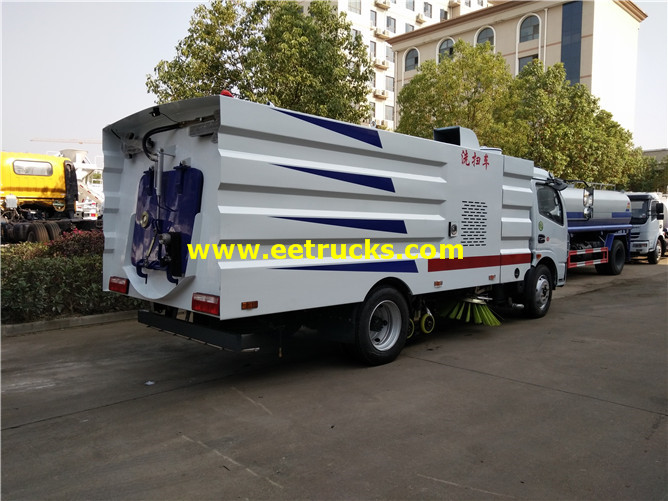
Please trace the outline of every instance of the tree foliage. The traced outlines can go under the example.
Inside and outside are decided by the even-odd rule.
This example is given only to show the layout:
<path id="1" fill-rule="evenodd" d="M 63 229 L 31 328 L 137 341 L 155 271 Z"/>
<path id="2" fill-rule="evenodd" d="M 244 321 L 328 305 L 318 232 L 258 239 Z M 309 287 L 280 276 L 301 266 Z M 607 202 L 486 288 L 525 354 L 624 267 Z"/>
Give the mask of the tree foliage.
<path id="1" fill-rule="evenodd" d="M 427 61 L 420 68 L 420 72 L 399 92 L 398 103 L 402 109 L 398 131 L 423 137 L 431 137 L 433 127 L 459 125 L 473 129 L 482 144 L 499 147 L 507 154 L 531 159 L 538 165 L 563 178 L 616 184 L 620 188 L 629 186 L 630 181 L 645 167 L 641 151 L 633 146 L 631 134 L 614 121 L 610 113 L 600 108 L 598 100 L 583 84 L 570 85 L 561 62 L 545 69 L 539 60 L 527 65 L 516 78 L 512 77 L 501 55 L 493 53 L 488 45 L 473 47 L 460 40 L 454 46 L 453 56 L 439 62 Z"/>
<path id="2" fill-rule="evenodd" d="M 281 107 L 353 122 L 360 122 L 368 116 L 367 95 L 372 72 L 365 46 L 359 36 L 353 36 L 350 23 L 327 1 L 310 2 L 308 15 L 304 14 L 300 5 L 295 2 L 260 1 L 249 3 L 239 0 L 214 0 L 210 5 L 198 5 L 191 20 L 188 35 L 177 44 L 175 58 L 170 61 L 160 61 L 154 70 L 154 76 L 147 75 L 147 89 L 156 95 L 158 103 L 219 93 L 223 89 L 228 89 L 238 96 L 256 102 L 271 102 Z"/>
<path id="3" fill-rule="evenodd" d="M 425 61 L 420 67 L 420 71 L 399 93 L 397 103 L 401 109 L 401 119 L 396 131 L 430 139 L 434 128 L 455 125 L 459 125 L 475 130 L 481 141 L 491 144 L 498 134 L 497 125 L 497 115 L 505 110 L 502 104 L 507 102 L 511 76 L 507 71 L 505 61 L 501 55 L 490 50 L 489 44 L 474 47 L 460 40 L 455 43 L 452 58 L 445 57 L 439 64 L 432 60 Z"/>

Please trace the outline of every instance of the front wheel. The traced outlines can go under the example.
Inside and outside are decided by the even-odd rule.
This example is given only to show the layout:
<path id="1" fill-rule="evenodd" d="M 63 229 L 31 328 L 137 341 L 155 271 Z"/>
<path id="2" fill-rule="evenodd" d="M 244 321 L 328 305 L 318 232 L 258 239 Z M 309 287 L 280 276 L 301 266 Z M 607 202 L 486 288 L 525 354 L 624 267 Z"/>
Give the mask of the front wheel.
<path id="1" fill-rule="evenodd" d="M 650 252 L 648 255 L 648 260 L 650 264 L 658 264 L 661 258 L 663 252 L 662 251 L 662 244 L 660 240 L 658 240 L 655 247 L 654 251 Z"/>
<path id="2" fill-rule="evenodd" d="M 406 300 L 397 290 L 389 287 L 381 287 L 372 291 L 362 304 L 356 319 L 355 330 L 355 347 L 357 356 L 365 363 L 371 365 L 382 365 L 393 361 L 399 355 L 406 341 L 408 329 L 409 313 Z"/>
<path id="3" fill-rule="evenodd" d="M 525 284 L 524 297 L 524 310 L 526 315 L 530 318 L 539 318 L 545 316 L 549 309 L 551 304 L 552 292 L 552 277 L 548 268 L 544 265 L 540 265 L 530 271 Z"/>

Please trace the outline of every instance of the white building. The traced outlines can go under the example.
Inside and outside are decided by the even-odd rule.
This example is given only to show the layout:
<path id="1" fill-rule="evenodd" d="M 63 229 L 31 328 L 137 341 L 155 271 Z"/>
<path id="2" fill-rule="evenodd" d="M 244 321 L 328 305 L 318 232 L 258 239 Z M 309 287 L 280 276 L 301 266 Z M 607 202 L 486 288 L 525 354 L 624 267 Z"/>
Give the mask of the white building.
<path id="1" fill-rule="evenodd" d="M 546 67 L 559 62 L 564 63 L 568 79 L 573 83 L 583 83 L 600 99 L 600 106 L 613 114 L 614 119 L 627 129 L 634 131 L 639 25 L 648 16 L 630 0 L 566 1 L 553 0 L 549 1 L 496 1 L 488 8 L 450 18 L 416 31 L 395 36 L 389 40 L 396 53 L 395 77 L 398 91 L 416 74 L 419 64 L 426 60 L 442 58 L 456 39 L 462 39 L 474 45 L 488 40 L 505 58 L 512 74 L 517 75 L 523 66 L 533 59 L 541 59 Z"/>
<path id="2" fill-rule="evenodd" d="M 355 31 L 361 35 L 368 49 L 375 72 L 371 83 L 372 91 L 368 98 L 372 108 L 369 122 L 381 127 L 394 128 L 396 82 L 395 81 L 395 59 L 394 50 L 387 40 L 393 37 L 452 18 L 487 7 L 489 0 L 330 0 L 339 12 L 345 12 Z M 307 5 L 309 1 L 305 1 L 301 4 Z"/>

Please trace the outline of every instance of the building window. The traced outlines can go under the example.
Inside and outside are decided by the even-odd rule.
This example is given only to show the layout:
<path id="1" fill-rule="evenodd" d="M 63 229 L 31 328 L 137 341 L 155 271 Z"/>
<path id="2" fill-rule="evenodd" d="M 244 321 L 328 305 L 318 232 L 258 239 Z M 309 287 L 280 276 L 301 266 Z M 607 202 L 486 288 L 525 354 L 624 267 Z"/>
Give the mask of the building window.
<path id="1" fill-rule="evenodd" d="M 482 7 L 483 5 L 484 7 L 484 0 L 478 0 L 478 5 Z"/>
<path id="2" fill-rule="evenodd" d="M 566 77 L 572 84 L 579 83 L 580 79 L 581 52 L 582 30 L 582 2 L 569 2 L 562 5 L 562 28 L 561 61 L 563 62 L 566 72 Z"/>
<path id="3" fill-rule="evenodd" d="M 385 120 L 392 121 L 394 116 L 394 107 L 392 106 L 386 105 L 385 108 Z"/>
<path id="4" fill-rule="evenodd" d="M 454 39 L 446 39 L 439 45 L 438 62 L 442 61 L 446 57 L 450 58 L 453 56 L 454 46 Z"/>
<path id="5" fill-rule="evenodd" d="M 391 46 L 390 45 L 386 45 L 386 60 L 390 62 L 394 62 L 394 52 Z"/>
<path id="6" fill-rule="evenodd" d="M 372 122 L 375 118 L 376 114 L 376 103 L 372 101 L 372 102 L 368 103 L 370 104 L 370 119 Z"/>
<path id="7" fill-rule="evenodd" d="M 392 33 L 396 33 L 396 20 L 393 18 L 388 16 L 386 19 L 386 27 L 388 31 Z"/>
<path id="8" fill-rule="evenodd" d="M 477 44 L 483 44 L 488 41 L 493 48 L 494 45 L 494 31 L 488 27 L 480 31 L 477 38 Z"/>
<path id="9" fill-rule="evenodd" d="M 520 71 L 521 72 L 524 67 L 532 61 L 536 59 L 538 59 L 538 55 L 536 54 L 535 54 L 533 55 L 520 58 L 519 57 L 518 64 L 518 71 Z"/>
<path id="10" fill-rule="evenodd" d="M 405 26 L 405 31 L 406 33 L 414 31 L 414 26 L 408 23 L 406 23 Z"/>
<path id="11" fill-rule="evenodd" d="M 423 10 L 425 17 L 431 18 L 432 16 L 432 5 L 429 3 L 425 2 L 424 5 Z"/>
<path id="12" fill-rule="evenodd" d="M 377 12 L 373 10 L 371 10 L 370 13 L 370 22 L 372 27 L 376 27 L 377 25 Z"/>
<path id="13" fill-rule="evenodd" d="M 444 21 L 448 19 L 448 11 L 444 9 L 440 9 L 440 13 L 439 17 L 440 21 Z"/>
<path id="14" fill-rule="evenodd" d="M 361 38 L 361 33 L 360 31 L 353 28 L 351 31 L 353 38 L 356 39 L 359 37 Z"/>
<path id="15" fill-rule="evenodd" d="M 470 7 L 471 7 L 471 0 L 465 0 L 465 6 Z"/>
<path id="16" fill-rule="evenodd" d="M 394 81 L 395 83 L 394 77 L 388 76 L 386 76 L 386 90 L 391 91 L 389 92 L 394 92 Z"/>
<path id="17" fill-rule="evenodd" d="M 369 53 L 371 58 L 375 58 L 376 56 L 376 42 L 374 41 L 370 41 L 369 48 Z"/>
<path id="18" fill-rule="evenodd" d="M 361 14 L 361 0 L 348 0 L 348 11 L 352 13 L 359 14 Z"/>
<path id="19" fill-rule="evenodd" d="M 408 71 L 413 70 L 417 68 L 419 64 L 419 54 L 417 49 L 411 49 L 406 53 L 405 62 L 405 70 Z"/>
<path id="20" fill-rule="evenodd" d="M 539 35 L 540 22 L 538 17 L 534 15 L 531 15 L 524 20 L 521 24 L 520 29 L 520 42 L 524 42 L 540 38 Z"/>
<path id="21" fill-rule="evenodd" d="M 415 9 L 415 0 L 406 0 L 406 8 L 412 11 L 416 10 Z"/>

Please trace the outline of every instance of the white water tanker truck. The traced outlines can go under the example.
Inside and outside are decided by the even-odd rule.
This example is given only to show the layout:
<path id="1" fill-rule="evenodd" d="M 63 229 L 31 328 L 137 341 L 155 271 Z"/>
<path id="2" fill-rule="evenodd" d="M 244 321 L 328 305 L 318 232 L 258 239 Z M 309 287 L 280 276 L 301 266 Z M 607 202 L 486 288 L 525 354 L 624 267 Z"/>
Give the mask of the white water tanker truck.
<path id="1" fill-rule="evenodd" d="M 591 187 L 585 184 L 583 200 L 583 190 L 572 186 L 562 191 L 567 213 L 569 241 L 568 268 L 573 268 L 594 265 L 599 273 L 616 275 L 622 272 L 625 262 L 630 258 L 631 204 L 627 195 L 621 192 L 602 189 L 595 190 Z"/>

